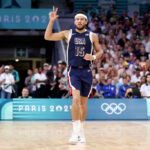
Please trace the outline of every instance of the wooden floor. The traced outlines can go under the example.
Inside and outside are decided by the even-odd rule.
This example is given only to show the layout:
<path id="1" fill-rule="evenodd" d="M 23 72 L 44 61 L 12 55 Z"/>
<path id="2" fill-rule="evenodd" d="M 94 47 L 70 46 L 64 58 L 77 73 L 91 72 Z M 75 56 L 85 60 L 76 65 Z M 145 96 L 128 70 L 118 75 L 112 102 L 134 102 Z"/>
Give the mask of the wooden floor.
<path id="1" fill-rule="evenodd" d="M 128 122 L 122 121 L 118 121 L 112 122 L 108 121 L 98 122 L 86 122 L 85 132 L 87 139 L 87 144 L 68 145 L 68 140 L 71 134 L 72 126 L 71 122 L 32 122 L 25 121 L 27 122 L 0 122 L 0 150 L 150 150 L 150 122 L 146 121 L 139 122 L 127 121 Z"/>

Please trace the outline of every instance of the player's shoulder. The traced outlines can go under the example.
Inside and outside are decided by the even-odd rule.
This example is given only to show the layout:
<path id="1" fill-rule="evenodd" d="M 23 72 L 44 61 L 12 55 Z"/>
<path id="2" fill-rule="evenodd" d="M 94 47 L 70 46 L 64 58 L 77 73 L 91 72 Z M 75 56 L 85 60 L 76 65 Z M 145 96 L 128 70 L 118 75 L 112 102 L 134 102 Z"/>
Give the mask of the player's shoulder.
<path id="1" fill-rule="evenodd" d="M 98 38 L 97 34 L 91 31 L 90 32 L 90 33 L 92 37 L 93 42 L 94 41 L 99 39 Z"/>
<path id="2" fill-rule="evenodd" d="M 93 36 L 97 36 L 95 33 L 87 29 L 86 32 L 87 33 L 88 31 L 89 35 Z"/>
<path id="3" fill-rule="evenodd" d="M 69 30 L 65 30 L 61 31 L 61 33 L 65 34 L 69 34 Z"/>
<path id="4" fill-rule="evenodd" d="M 68 37 L 70 32 L 70 30 L 65 30 L 61 32 L 63 33 L 65 37 Z"/>
<path id="5" fill-rule="evenodd" d="M 97 34 L 91 31 L 90 31 L 93 37 L 96 38 L 97 38 Z"/>

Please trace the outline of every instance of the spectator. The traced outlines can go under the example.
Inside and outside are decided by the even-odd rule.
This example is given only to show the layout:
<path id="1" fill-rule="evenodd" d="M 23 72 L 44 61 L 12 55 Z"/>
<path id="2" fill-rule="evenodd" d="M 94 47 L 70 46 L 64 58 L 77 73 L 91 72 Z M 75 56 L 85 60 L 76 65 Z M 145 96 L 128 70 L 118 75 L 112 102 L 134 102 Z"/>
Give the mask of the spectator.
<path id="1" fill-rule="evenodd" d="M 96 8 L 91 5 L 93 4 L 89 4 L 87 9 L 87 13 L 88 17 L 90 16 L 91 12 L 96 13 L 94 14 L 99 14 L 98 8 L 97 10 Z"/>
<path id="2" fill-rule="evenodd" d="M 92 70 L 93 78 L 96 78 L 94 79 L 99 80 L 99 75 L 97 69 L 98 68 L 93 68 Z M 101 69 L 100 67 L 99 71 L 100 73 L 100 69 Z"/>
<path id="3" fill-rule="evenodd" d="M 36 84 L 37 90 L 37 97 L 40 98 L 47 98 L 46 91 L 46 85 L 47 79 L 45 74 L 42 74 L 42 68 L 40 67 L 39 66 L 38 73 L 37 72 L 34 76 L 34 84 Z"/>
<path id="4" fill-rule="evenodd" d="M 57 92 L 57 98 L 68 98 L 69 96 L 69 92 L 65 82 L 62 81 L 59 86 L 59 90 Z"/>
<path id="5" fill-rule="evenodd" d="M 62 74 L 63 75 L 67 78 L 67 71 L 66 62 L 61 60 L 59 61 L 58 62 L 58 72 L 59 70 Z"/>
<path id="6" fill-rule="evenodd" d="M 110 5 L 109 9 L 106 10 L 106 17 L 107 15 L 108 20 L 112 17 L 115 10 L 114 9 L 114 5 L 112 5 L 114 4 Z"/>
<path id="7" fill-rule="evenodd" d="M 101 87 L 102 90 L 103 88 L 103 86 L 106 85 L 106 81 L 107 77 L 105 75 L 104 69 L 102 68 L 100 68 L 99 75 L 99 84 Z"/>
<path id="8" fill-rule="evenodd" d="M 114 64 L 111 62 L 109 62 L 109 66 L 106 68 L 104 72 L 108 75 L 108 78 L 112 78 L 117 77 L 118 73 L 117 69 L 116 69 Z"/>
<path id="9" fill-rule="evenodd" d="M 98 82 L 96 78 L 93 78 L 92 91 L 93 89 L 93 98 L 99 98 L 101 93 L 101 89 L 99 84 L 98 83 Z"/>
<path id="10" fill-rule="evenodd" d="M 10 73 L 12 73 L 12 75 L 13 75 L 15 80 L 15 84 L 13 86 L 15 92 L 13 97 L 18 97 L 18 84 L 20 80 L 18 71 L 16 70 L 15 69 L 13 65 L 11 64 L 9 65 L 10 69 Z"/>
<path id="11" fill-rule="evenodd" d="M 89 22 L 88 27 L 91 31 L 95 32 L 96 30 L 95 21 L 96 23 L 95 18 L 92 18 L 90 24 Z"/>
<path id="12" fill-rule="evenodd" d="M 13 86 L 15 83 L 15 81 L 13 75 L 10 73 L 9 72 L 10 67 L 9 66 L 5 66 L 4 68 L 4 70 L 5 68 L 4 73 L 1 74 L 0 79 L 0 84 L 2 88 L 1 93 L 1 98 L 3 99 L 7 98 L 5 99 L 10 99 L 13 91 Z"/>
<path id="13" fill-rule="evenodd" d="M 2 65 L 0 68 L 0 77 L 1 75 L 4 71 L 4 67 L 6 66 Z M 1 97 L 1 89 L 2 91 L 1 83 L 0 85 L 0 99 Z M 0 78 L 1 80 L 1 76 Z"/>
<path id="14" fill-rule="evenodd" d="M 122 75 L 125 71 L 126 74 L 132 76 L 133 72 L 132 68 L 130 68 L 130 64 L 125 60 L 127 58 L 124 58 L 125 61 L 123 63 L 123 67 L 124 67 L 122 71 Z M 120 73 L 121 75 L 121 72 Z"/>
<path id="15" fill-rule="evenodd" d="M 125 98 L 131 98 L 129 99 L 136 98 L 141 98 L 141 94 L 139 89 L 136 87 L 131 87 L 133 88 L 128 88 L 125 94 Z"/>
<path id="16" fill-rule="evenodd" d="M 113 84 L 112 86 L 112 79 L 108 79 L 106 85 L 103 86 L 104 98 L 115 98 L 116 92 L 116 88 Z"/>
<path id="17" fill-rule="evenodd" d="M 57 98 L 65 98 L 69 97 L 69 89 L 68 82 L 67 78 L 63 75 L 61 74 L 63 73 L 59 72 L 59 78 L 61 79 L 58 80 L 59 84 L 59 88 L 57 92 Z"/>
<path id="18" fill-rule="evenodd" d="M 33 95 L 33 84 L 32 83 L 34 79 L 33 78 L 33 73 L 32 69 L 28 69 L 27 72 L 28 75 L 25 79 L 25 85 L 28 89 L 30 94 Z"/>
<path id="19" fill-rule="evenodd" d="M 132 46 L 128 46 L 128 47 L 125 54 L 124 53 L 124 57 L 125 57 L 129 58 L 130 56 L 133 57 L 136 55 L 133 53 L 133 49 Z"/>
<path id="20" fill-rule="evenodd" d="M 4 71 L 5 66 L 3 64 L 0 68 L 0 76 Z"/>
<path id="21" fill-rule="evenodd" d="M 37 85 L 35 81 L 35 76 L 38 76 L 38 71 L 39 73 L 38 68 L 35 68 L 34 71 L 33 77 L 31 81 L 32 87 L 32 97 L 37 98 L 38 97 L 37 90 Z"/>
<path id="22" fill-rule="evenodd" d="M 123 23 L 124 23 L 126 19 L 129 19 L 129 15 L 128 17 L 127 12 L 128 11 L 124 10 L 123 9 L 122 14 L 120 18 L 120 22 Z"/>
<path id="23" fill-rule="evenodd" d="M 46 86 L 46 90 L 45 93 L 46 97 L 48 97 L 50 88 L 50 83 L 49 83 L 53 75 L 53 73 L 51 69 L 51 67 L 48 63 L 44 63 L 43 65 L 43 69 L 42 74 L 44 74 L 47 78 Z"/>
<path id="24" fill-rule="evenodd" d="M 27 98 L 31 98 L 33 97 L 29 96 L 29 89 L 25 87 L 22 89 L 22 96 L 17 97 L 19 98 L 26 99 Z"/>
<path id="25" fill-rule="evenodd" d="M 132 25 L 131 27 L 130 25 L 130 27 L 127 33 L 127 38 L 128 40 L 132 40 L 135 34 L 135 30 Z"/>
<path id="26" fill-rule="evenodd" d="M 140 63 L 139 64 L 141 68 L 141 71 L 144 71 L 145 73 L 146 69 L 146 57 L 145 56 L 141 56 L 140 59 Z"/>
<path id="27" fill-rule="evenodd" d="M 133 52 L 139 60 L 140 58 L 140 44 L 135 44 L 134 51 Z"/>
<path id="28" fill-rule="evenodd" d="M 126 33 L 122 32 L 122 34 L 120 38 L 119 36 L 118 45 L 119 45 L 123 47 L 125 46 L 125 44 L 128 40 L 126 37 Z"/>
<path id="29" fill-rule="evenodd" d="M 60 79 L 62 75 L 60 71 L 59 74 L 60 72 L 60 78 L 58 75 L 58 70 L 57 66 L 53 66 L 52 71 L 54 72 L 52 73 L 53 75 L 50 80 L 49 83 L 50 84 L 49 97 L 53 98 L 57 98 L 57 92 L 59 89 L 59 84 L 58 80 Z"/>
<path id="30" fill-rule="evenodd" d="M 124 98 L 125 96 L 126 91 L 130 86 L 129 87 L 128 82 L 126 78 L 124 78 L 123 81 L 123 85 L 120 86 L 119 89 L 118 97 L 120 98 Z"/>
<path id="31" fill-rule="evenodd" d="M 48 63 L 44 63 L 43 65 L 43 69 L 42 73 L 45 74 L 48 80 L 51 78 L 52 74 L 51 67 Z"/>
<path id="32" fill-rule="evenodd" d="M 148 60 L 146 60 L 146 70 L 145 74 L 149 73 L 150 71 L 150 59 Z"/>
<path id="33" fill-rule="evenodd" d="M 141 85 L 145 84 L 146 82 L 146 76 L 142 76 L 141 79 Z"/>
<path id="34" fill-rule="evenodd" d="M 143 71 L 142 73 L 140 68 L 138 68 L 137 67 L 136 72 L 135 74 L 131 76 L 131 83 L 136 84 L 138 80 L 139 81 L 140 81 L 142 76 L 143 76 Z"/>
<path id="35" fill-rule="evenodd" d="M 136 11 L 134 11 L 132 19 L 133 25 L 133 26 L 137 26 L 138 22 L 139 15 L 138 17 L 139 13 Z"/>
<path id="36" fill-rule="evenodd" d="M 146 52 L 150 54 L 150 39 L 148 35 L 146 35 L 144 40 L 144 38 L 143 37 L 143 42 L 142 43 L 144 44 Z"/>
<path id="37" fill-rule="evenodd" d="M 145 46 L 142 44 L 140 47 L 140 57 L 145 56 L 146 58 L 147 60 L 148 58 L 148 54 L 145 50 Z"/>
<path id="38" fill-rule="evenodd" d="M 147 80 L 145 84 L 142 85 L 140 90 L 141 94 L 142 97 L 146 98 L 150 98 L 150 74 L 149 72 L 146 76 L 146 80 Z"/>
<path id="39" fill-rule="evenodd" d="M 138 87 L 140 93 L 140 91 L 141 87 L 142 83 L 141 85 L 142 82 L 141 81 L 137 81 L 136 86 L 137 89 Z M 141 95 L 142 94 L 140 94 L 140 95 Z"/>

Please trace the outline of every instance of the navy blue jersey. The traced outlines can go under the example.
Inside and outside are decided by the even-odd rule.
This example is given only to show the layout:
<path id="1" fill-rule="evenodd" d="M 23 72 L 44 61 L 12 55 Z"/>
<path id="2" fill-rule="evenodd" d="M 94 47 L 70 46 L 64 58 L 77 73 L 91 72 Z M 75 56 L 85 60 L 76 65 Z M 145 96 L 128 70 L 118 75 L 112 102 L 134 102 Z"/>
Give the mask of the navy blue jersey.
<path id="1" fill-rule="evenodd" d="M 67 54 L 68 64 L 70 66 L 75 66 L 73 67 L 82 66 L 89 66 L 91 63 L 91 61 L 87 61 L 83 59 L 86 53 L 91 54 L 92 54 L 93 46 L 92 39 L 92 35 L 91 37 L 92 33 L 91 32 L 87 30 L 83 33 L 79 33 L 75 30 L 72 30 L 71 28 L 69 35 L 68 50 Z"/>

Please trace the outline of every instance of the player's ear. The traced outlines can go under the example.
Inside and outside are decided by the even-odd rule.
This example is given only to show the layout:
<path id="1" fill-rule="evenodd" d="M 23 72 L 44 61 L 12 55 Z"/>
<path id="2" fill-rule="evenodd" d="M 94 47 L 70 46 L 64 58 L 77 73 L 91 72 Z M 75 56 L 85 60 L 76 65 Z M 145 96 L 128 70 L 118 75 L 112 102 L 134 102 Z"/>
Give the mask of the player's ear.
<path id="1" fill-rule="evenodd" d="M 88 20 L 86 18 L 86 26 L 88 24 Z"/>

